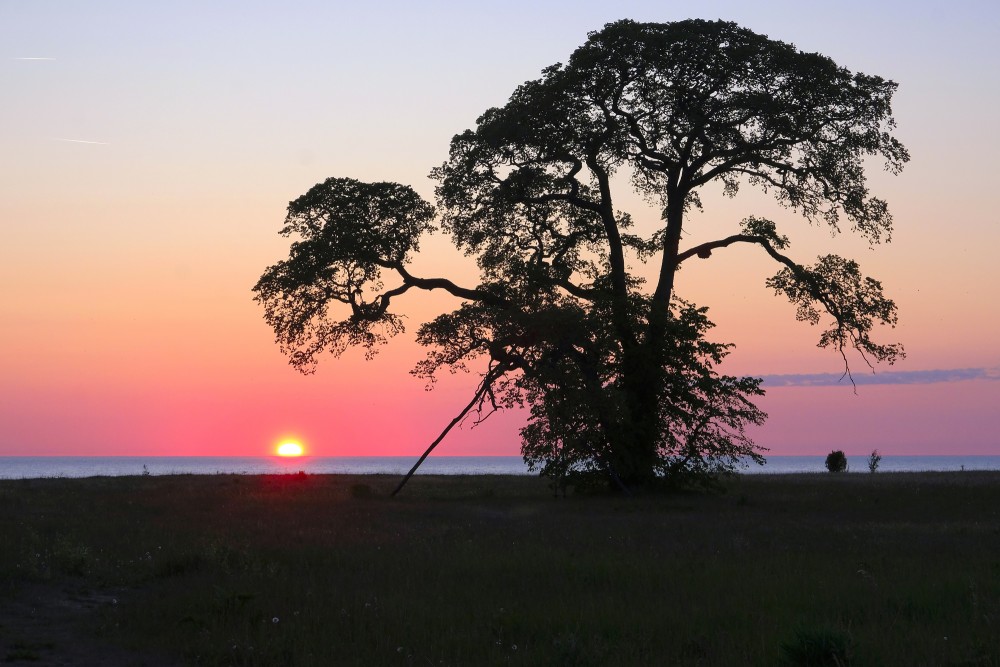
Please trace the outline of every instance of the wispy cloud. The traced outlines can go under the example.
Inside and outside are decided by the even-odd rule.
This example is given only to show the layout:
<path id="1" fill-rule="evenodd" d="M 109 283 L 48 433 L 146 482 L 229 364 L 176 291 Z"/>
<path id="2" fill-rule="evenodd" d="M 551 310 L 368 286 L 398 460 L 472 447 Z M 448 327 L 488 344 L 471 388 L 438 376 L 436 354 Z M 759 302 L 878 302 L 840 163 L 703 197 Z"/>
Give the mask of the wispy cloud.
<path id="1" fill-rule="evenodd" d="M 25 61 L 54 61 L 57 59 L 53 57 L 15 57 L 14 60 Z"/>
<path id="2" fill-rule="evenodd" d="M 894 385 L 931 384 L 969 380 L 1000 380 L 1000 368 L 966 368 L 962 369 L 940 369 L 936 370 L 859 372 L 852 375 L 855 385 Z M 762 379 L 765 387 L 810 386 L 821 386 L 850 385 L 851 379 L 839 373 L 766 375 Z"/>
<path id="3" fill-rule="evenodd" d="M 63 138 L 52 138 L 53 141 L 57 141 L 66 142 L 87 144 L 102 145 L 110 145 L 106 142 L 96 141 L 75 139 Z"/>

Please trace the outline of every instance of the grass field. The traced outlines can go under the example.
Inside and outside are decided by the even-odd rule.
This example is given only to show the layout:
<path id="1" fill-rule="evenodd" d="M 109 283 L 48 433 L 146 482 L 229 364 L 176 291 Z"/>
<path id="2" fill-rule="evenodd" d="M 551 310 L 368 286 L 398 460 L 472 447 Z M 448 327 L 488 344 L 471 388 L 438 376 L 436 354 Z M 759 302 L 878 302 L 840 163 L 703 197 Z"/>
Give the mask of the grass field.
<path id="1" fill-rule="evenodd" d="M 723 494 L 676 494 L 634 498 L 572 495 L 554 499 L 544 481 L 527 477 L 416 477 L 396 500 L 386 497 L 398 478 L 370 476 L 164 476 L 0 481 L 0 609 L 0 661 L 36 663 L 78 651 L 96 664 L 309 665 L 1000 665 L 1000 473 L 754 475 L 733 479 Z M 68 601 L 77 600 L 78 614 L 61 613 Z"/>

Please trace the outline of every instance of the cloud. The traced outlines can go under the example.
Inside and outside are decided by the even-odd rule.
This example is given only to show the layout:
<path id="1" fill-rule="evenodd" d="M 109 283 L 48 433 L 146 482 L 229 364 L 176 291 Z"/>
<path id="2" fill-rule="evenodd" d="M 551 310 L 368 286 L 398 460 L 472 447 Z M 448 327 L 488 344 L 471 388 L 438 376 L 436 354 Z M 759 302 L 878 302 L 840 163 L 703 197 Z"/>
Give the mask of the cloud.
<path id="1" fill-rule="evenodd" d="M 54 61 L 57 59 L 53 57 L 15 57 L 14 60 L 27 61 Z"/>
<path id="2" fill-rule="evenodd" d="M 864 372 L 852 373 L 855 385 L 894 385 L 931 384 L 972 380 L 1000 380 L 1000 368 L 966 368 L 962 369 L 949 369 L 912 371 Z M 819 374 L 803 374 L 769 375 L 762 376 L 764 387 L 779 387 L 800 386 L 800 387 L 850 385 L 850 378 L 839 373 L 821 373 Z"/>
<path id="3" fill-rule="evenodd" d="M 87 144 L 102 145 L 110 145 L 106 142 L 95 141 L 74 139 L 62 138 L 52 138 L 53 141 L 59 141 L 66 142 Z"/>

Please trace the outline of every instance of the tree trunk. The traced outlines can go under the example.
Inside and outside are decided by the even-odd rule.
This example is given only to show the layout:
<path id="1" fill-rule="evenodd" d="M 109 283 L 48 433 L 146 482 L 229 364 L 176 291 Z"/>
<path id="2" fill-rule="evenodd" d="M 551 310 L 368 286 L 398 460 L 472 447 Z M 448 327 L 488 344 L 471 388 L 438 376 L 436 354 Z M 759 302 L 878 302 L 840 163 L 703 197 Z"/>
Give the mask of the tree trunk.
<path id="1" fill-rule="evenodd" d="M 663 347 L 634 344 L 622 346 L 622 356 L 615 388 L 602 390 L 621 392 L 618 401 L 603 398 L 613 409 L 603 425 L 609 448 L 610 460 L 622 483 L 629 488 L 646 487 L 655 480 L 658 458 L 658 444 L 660 433 L 659 404 L 664 383 L 662 356 L 658 352 Z"/>
<path id="2" fill-rule="evenodd" d="M 624 483 L 630 486 L 645 486 L 655 481 L 657 464 L 659 460 L 658 443 L 661 437 L 660 403 L 663 399 L 670 312 L 669 307 L 673 291 L 683 219 L 683 203 L 685 196 L 678 188 L 673 188 L 668 197 L 668 204 L 665 213 L 666 228 L 660 274 L 647 317 L 645 337 L 621 340 L 623 352 L 621 372 L 625 403 L 620 439 L 612 446 L 620 460 L 619 472 Z"/>

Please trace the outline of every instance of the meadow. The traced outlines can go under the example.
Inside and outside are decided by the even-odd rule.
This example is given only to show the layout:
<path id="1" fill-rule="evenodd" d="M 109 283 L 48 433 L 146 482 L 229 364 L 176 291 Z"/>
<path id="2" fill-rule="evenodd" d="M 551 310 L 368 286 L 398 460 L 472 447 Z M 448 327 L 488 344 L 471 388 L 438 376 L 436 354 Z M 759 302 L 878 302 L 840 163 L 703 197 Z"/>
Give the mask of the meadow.
<path id="1" fill-rule="evenodd" d="M 1000 472 L 755 475 L 728 479 L 722 493 L 673 493 L 632 498 L 578 494 L 555 498 L 544 481 L 533 477 L 418 476 L 393 500 L 394 476 L 290 475 L 141 476 L 0 481 L 0 662 L 49 665 L 75 655 L 77 664 L 223 665 L 1000 665 Z"/>

